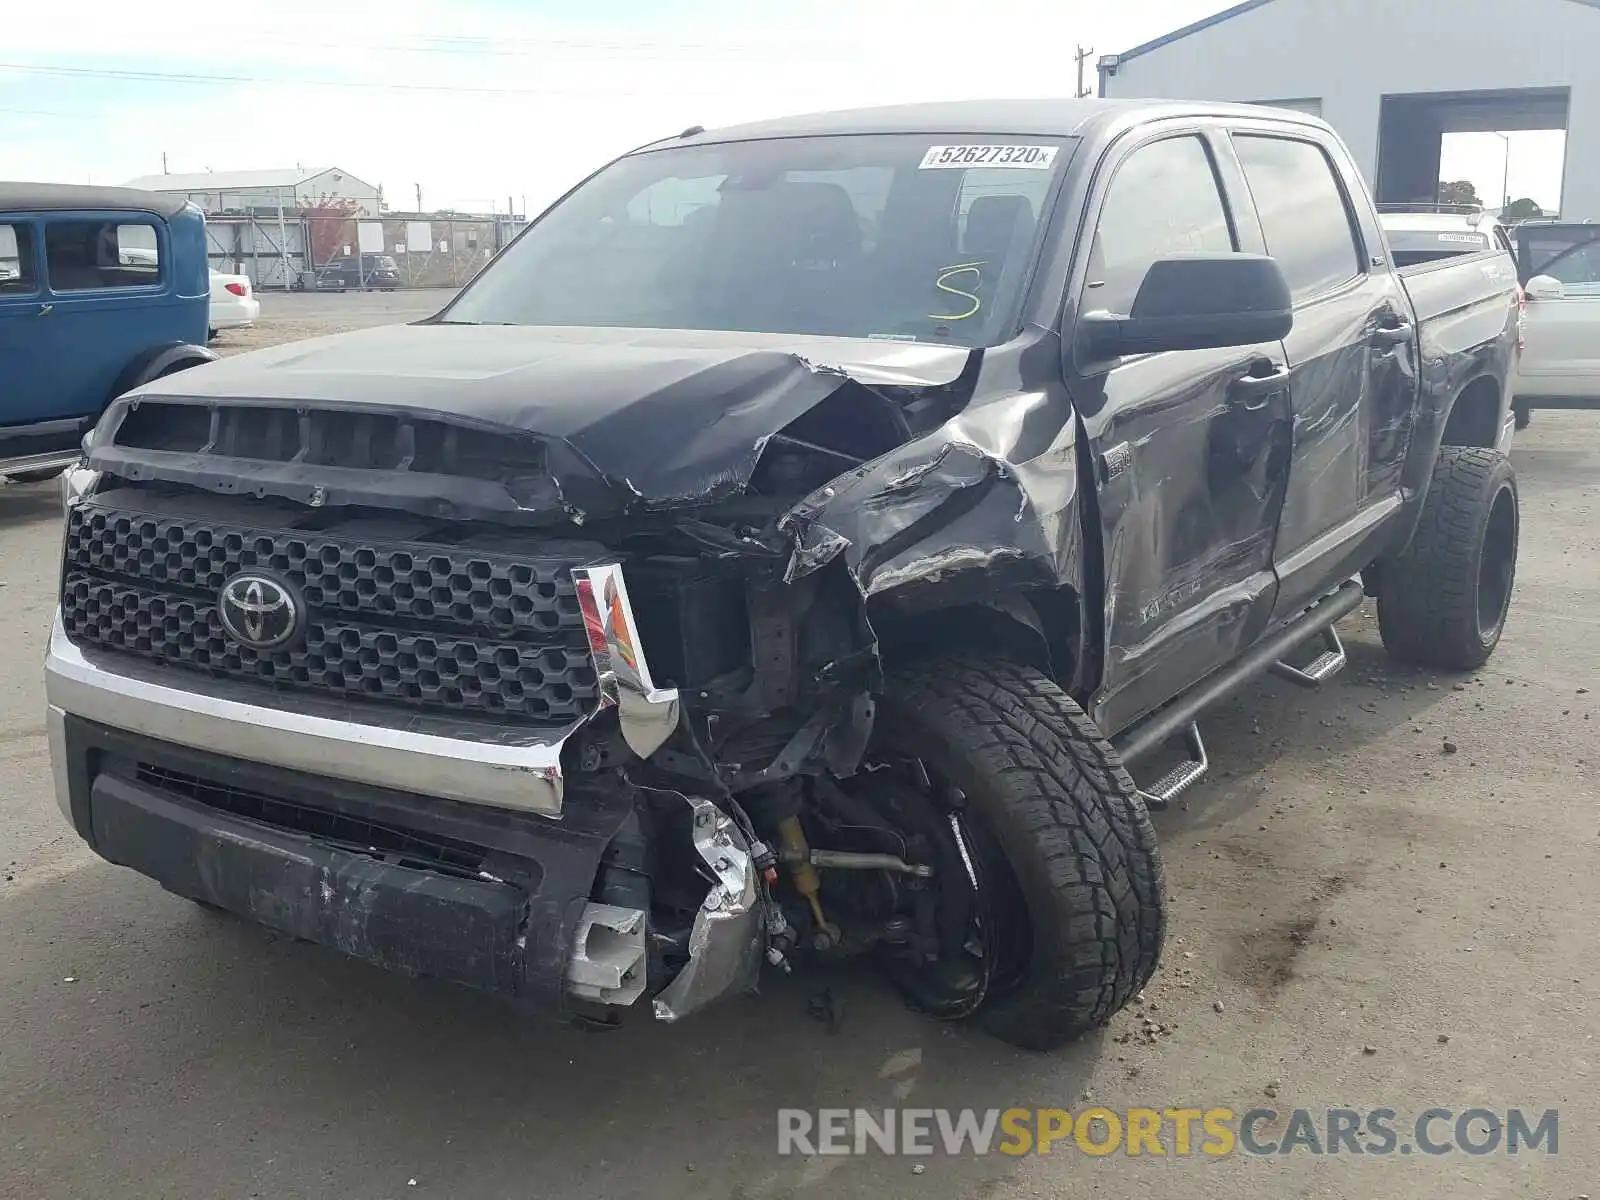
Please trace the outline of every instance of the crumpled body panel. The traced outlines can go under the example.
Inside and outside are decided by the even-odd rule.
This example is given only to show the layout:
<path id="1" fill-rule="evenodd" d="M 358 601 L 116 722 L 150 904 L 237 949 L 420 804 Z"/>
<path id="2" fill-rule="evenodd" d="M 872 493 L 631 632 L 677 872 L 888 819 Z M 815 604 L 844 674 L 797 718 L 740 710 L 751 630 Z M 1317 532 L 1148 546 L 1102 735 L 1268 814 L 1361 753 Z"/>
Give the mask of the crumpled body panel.
<path id="1" fill-rule="evenodd" d="M 1084 540 L 1077 512 L 1078 488 L 1075 425 L 1065 395 L 1040 391 L 1007 391 L 978 400 L 943 426 L 842 477 L 796 506 L 783 521 L 797 542 L 786 577 L 800 578 L 840 555 L 866 599 L 895 594 L 908 597 L 922 589 L 940 588 L 945 602 L 983 599 L 983 595 L 1080 585 Z"/>

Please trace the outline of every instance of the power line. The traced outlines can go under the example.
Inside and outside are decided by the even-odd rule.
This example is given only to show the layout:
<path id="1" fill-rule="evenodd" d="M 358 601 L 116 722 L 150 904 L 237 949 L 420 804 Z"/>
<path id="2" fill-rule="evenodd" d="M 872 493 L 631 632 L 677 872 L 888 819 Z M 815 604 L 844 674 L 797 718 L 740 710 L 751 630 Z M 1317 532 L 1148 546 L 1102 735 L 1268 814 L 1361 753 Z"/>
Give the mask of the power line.
<path id="1" fill-rule="evenodd" d="M 145 71 L 114 68 L 83 68 L 0 62 L 0 70 L 78 78 L 104 78 L 135 82 L 175 83 L 206 85 L 254 84 L 349 88 L 438 93 L 545 96 L 556 95 L 593 95 L 597 93 L 573 89 L 551 89 L 400 83 L 354 80 L 326 80 L 243 75 Z M 653 94 L 637 90 L 604 89 L 607 95 L 630 95 Z"/>
<path id="2" fill-rule="evenodd" d="M 94 115 L 89 113 L 69 113 L 52 110 L 41 110 L 25 108 L 0 107 L 0 113 L 36 116 L 43 116 L 76 119 L 88 117 Z"/>
<path id="3" fill-rule="evenodd" d="M 756 49 L 791 50 L 794 39 L 738 42 L 677 42 L 574 39 L 560 38 L 516 38 L 451 35 L 417 35 L 413 44 L 345 40 L 334 33 L 327 43 L 342 48 L 385 52 L 524 57 L 543 50 L 558 49 L 582 49 L 606 51 L 633 51 L 672 52 L 708 50 L 741 53 Z M 303 40 L 269 32 L 263 34 L 251 33 L 230 39 L 237 44 L 285 45 L 303 47 Z"/>

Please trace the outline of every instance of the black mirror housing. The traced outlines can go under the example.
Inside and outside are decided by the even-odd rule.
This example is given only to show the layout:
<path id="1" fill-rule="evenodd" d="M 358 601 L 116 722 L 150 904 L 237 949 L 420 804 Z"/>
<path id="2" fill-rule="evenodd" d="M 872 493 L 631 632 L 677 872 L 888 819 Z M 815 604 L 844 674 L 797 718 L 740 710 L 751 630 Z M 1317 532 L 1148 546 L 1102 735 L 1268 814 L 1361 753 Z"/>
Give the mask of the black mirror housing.
<path id="1" fill-rule="evenodd" d="M 1086 350 L 1097 361 L 1128 355 L 1249 345 L 1283 339 L 1293 328 L 1293 304 L 1291 291 L 1278 263 L 1268 256 L 1232 253 L 1200 253 L 1157 261 L 1151 266 L 1138 291 L 1130 316 L 1091 311 L 1079 319 Z"/>

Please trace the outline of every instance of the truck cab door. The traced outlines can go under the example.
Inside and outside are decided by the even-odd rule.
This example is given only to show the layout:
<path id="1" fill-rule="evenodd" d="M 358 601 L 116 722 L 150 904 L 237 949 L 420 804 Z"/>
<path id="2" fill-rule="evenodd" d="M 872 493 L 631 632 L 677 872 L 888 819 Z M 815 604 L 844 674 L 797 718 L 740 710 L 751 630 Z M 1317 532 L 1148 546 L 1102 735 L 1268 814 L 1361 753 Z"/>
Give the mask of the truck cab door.
<path id="1" fill-rule="evenodd" d="M 1104 732 L 1116 732 L 1222 666 L 1260 635 L 1274 605 L 1273 542 L 1283 503 L 1290 428 L 1284 349 L 1276 343 L 1128 356 L 1109 363 L 1085 363 L 1076 349 L 1068 380 L 1092 462 L 1104 575 L 1102 678 L 1087 707 Z M 1073 278 L 1076 313 L 1127 313 L 1152 262 L 1196 251 L 1242 250 L 1218 175 L 1215 149 L 1206 128 L 1157 133 L 1101 166 L 1090 199 L 1090 220 Z"/>
<path id="2" fill-rule="evenodd" d="M 1280 586 L 1275 620 L 1291 618 L 1371 561 L 1390 515 L 1401 505 L 1399 488 L 1417 394 L 1416 343 L 1412 306 L 1379 241 L 1371 255 L 1356 201 L 1343 179 L 1356 177 L 1355 167 L 1330 136 L 1238 122 L 1230 138 L 1251 197 L 1266 251 L 1279 262 L 1294 296 L 1294 328 L 1284 342 L 1292 375 L 1293 452 L 1274 560 Z"/>
<path id="3" fill-rule="evenodd" d="M 1514 387 L 1515 396 L 1533 407 L 1600 408 L 1600 225 L 1525 224 L 1517 228 L 1519 277 L 1525 290 L 1524 345 Z"/>

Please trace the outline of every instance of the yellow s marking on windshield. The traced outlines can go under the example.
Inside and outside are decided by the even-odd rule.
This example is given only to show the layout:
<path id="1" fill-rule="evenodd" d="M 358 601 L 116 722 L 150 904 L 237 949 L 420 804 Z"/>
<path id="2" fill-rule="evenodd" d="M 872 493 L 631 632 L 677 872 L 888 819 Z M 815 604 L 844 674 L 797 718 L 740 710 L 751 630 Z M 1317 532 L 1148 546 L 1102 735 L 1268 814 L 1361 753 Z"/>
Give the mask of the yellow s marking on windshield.
<path id="1" fill-rule="evenodd" d="M 981 261 L 954 265 L 940 269 L 936 282 L 937 289 L 970 302 L 970 306 L 966 311 L 952 314 L 928 314 L 929 319 L 955 321 L 967 319 L 978 313 L 981 307 L 981 300 L 974 294 L 951 285 L 951 281 L 962 274 L 971 274 L 974 278 L 969 286 L 976 286 L 981 283 L 981 268 L 985 263 Z"/>

